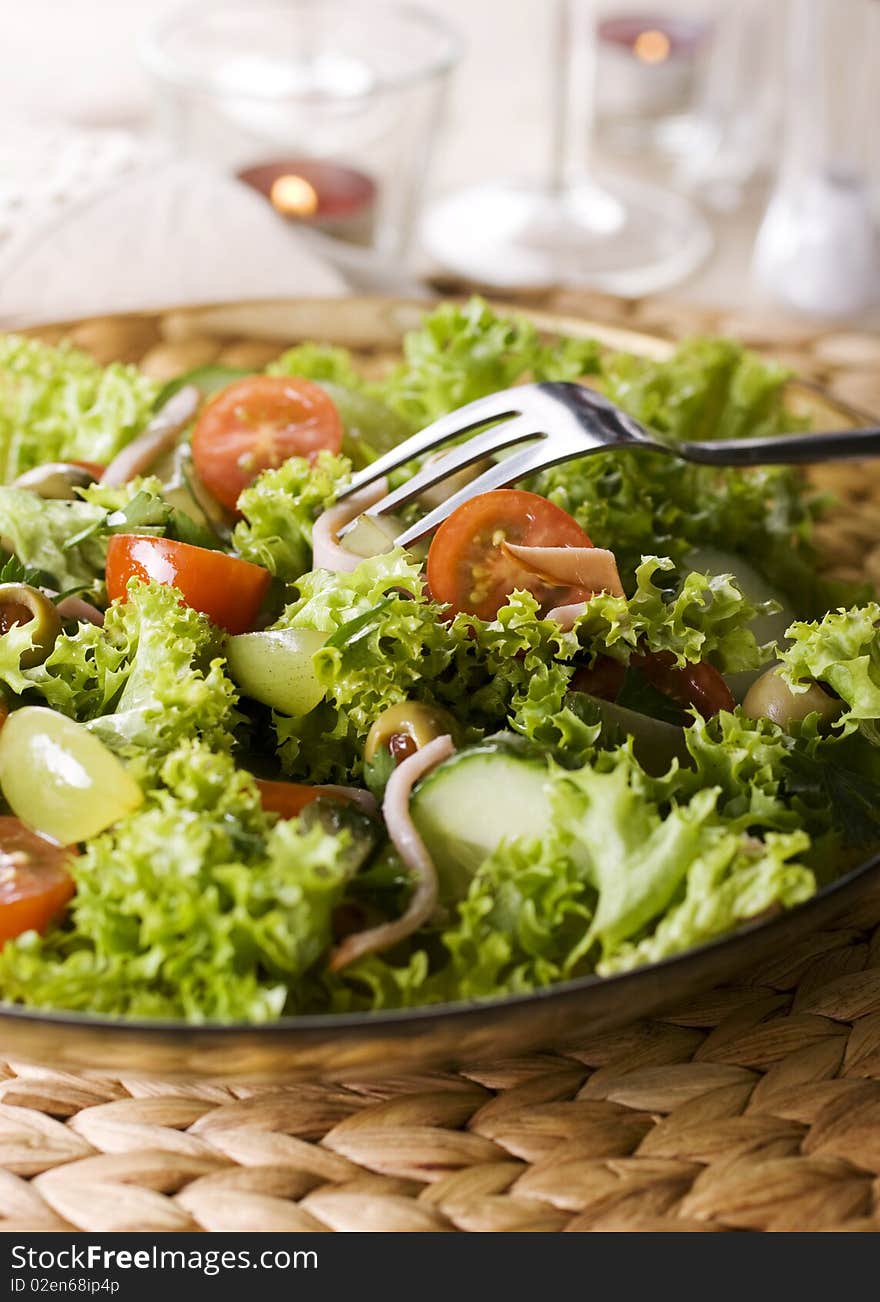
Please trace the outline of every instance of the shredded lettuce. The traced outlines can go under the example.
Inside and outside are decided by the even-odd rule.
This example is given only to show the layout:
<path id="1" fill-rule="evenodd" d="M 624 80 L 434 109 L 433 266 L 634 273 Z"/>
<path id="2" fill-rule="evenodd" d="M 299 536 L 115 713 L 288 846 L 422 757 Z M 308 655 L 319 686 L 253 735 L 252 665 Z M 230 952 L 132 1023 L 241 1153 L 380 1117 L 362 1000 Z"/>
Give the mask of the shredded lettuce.
<path id="1" fill-rule="evenodd" d="M 64 344 L 54 347 L 18 335 L 0 336 L 0 483 L 8 482 L 34 466 L 47 462 L 83 459 L 106 463 L 146 425 L 159 386 L 132 366 L 115 363 L 104 369 L 88 356 Z"/>

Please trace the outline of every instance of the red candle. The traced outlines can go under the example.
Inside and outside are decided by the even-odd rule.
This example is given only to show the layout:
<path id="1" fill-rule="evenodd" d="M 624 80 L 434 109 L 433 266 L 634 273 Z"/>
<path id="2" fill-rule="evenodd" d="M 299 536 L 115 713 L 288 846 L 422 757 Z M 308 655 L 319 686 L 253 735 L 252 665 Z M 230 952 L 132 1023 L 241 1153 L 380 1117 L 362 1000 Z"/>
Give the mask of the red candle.
<path id="1" fill-rule="evenodd" d="M 370 177 L 358 170 L 325 160 L 297 158 L 272 161 L 252 166 L 238 173 L 239 179 L 267 197 L 278 212 L 287 219 L 301 222 L 336 238 L 359 244 L 368 244 L 372 241 L 376 201 L 376 185 Z"/>

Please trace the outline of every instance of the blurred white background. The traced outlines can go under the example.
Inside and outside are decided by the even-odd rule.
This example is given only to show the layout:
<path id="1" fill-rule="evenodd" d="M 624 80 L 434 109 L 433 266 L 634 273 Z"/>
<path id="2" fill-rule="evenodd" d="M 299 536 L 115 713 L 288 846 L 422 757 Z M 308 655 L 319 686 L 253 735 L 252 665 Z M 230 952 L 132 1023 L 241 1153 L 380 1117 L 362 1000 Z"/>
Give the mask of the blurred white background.
<path id="1" fill-rule="evenodd" d="M 445 126 L 430 179 L 430 191 L 439 194 L 491 175 L 533 179 L 544 175 L 550 139 L 549 111 L 553 33 L 548 0 L 423 0 L 458 30 L 464 42 L 464 58 L 454 77 Z M 180 5 L 180 0 L 0 0 L 0 120 L 63 121 L 82 126 L 144 127 L 150 122 L 150 83 L 138 60 L 137 37 L 144 27 Z M 737 211 L 714 216 L 717 251 L 705 268 L 675 292 L 684 299 L 740 306 L 755 299 L 748 280 L 754 236 L 767 193 L 749 198 Z M 629 11 L 660 9 L 667 14 L 686 0 L 642 4 L 626 0 Z M 602 0 L 602 11 L 621 7 L 621 0 Z M 717 12 L 715 0 L 703 0 L 708 10 Z M 784 0 L 765 0 L 768 6 L 782 5 Z"/>

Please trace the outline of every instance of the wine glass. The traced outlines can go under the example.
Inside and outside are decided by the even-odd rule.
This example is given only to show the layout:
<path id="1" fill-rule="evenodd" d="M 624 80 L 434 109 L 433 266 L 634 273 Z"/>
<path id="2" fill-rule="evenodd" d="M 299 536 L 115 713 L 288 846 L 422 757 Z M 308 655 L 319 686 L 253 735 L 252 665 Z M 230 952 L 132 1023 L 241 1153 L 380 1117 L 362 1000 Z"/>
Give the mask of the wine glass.
<path id="1" fill-rule="evenodd" d="M 597 47 L 597 21 L 593 0 L 554 0 L 553 147 L 548 178 L 542 186 L 499 180 L 480 183 L 435 202 L 426 215 L 421 233 L 426 252 L 449 270 L 493 288 L 534 288 L 562 283 L 587 285 L 611 292 L 635 297 L 667 288 L 688 276 L 710 253 L 714 242 L 706 220 L 689 200 L 661 188 L 619 176 L 597 176 L 591 166 L 589 148 L 593 132 Z"/>

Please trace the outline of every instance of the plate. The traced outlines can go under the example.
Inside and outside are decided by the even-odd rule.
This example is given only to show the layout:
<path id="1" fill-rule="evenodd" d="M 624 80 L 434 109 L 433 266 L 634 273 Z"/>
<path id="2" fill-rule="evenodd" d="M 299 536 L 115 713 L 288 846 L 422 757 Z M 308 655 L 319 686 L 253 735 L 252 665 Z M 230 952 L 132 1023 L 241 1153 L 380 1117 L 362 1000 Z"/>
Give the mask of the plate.
<path id="1" fill-rule="evenodd" d="M 484 1062 L 544 1048 L 564 1048 L 567 1043 L 654 1014 L 720 982 L 741 976 L 809 933 L 826 926 L 870 892 L 880 890 L 880 855 L 875 855 L 797 908 L 655 965 L 607 978 L 585 977 L 537 993 L 483 1002 L 377 1013 L 285 1018 L 267 1025 L 194 1025 L 175 1022 L 135 1021 L 7 1007 L 0 1009 L 0 1037 L 5 1057 L 45 1063 L 55 1069 L 107 1075 L 124 1074 L 187 1080 L 254 1080 L 279 1083 L 319 1077 L 352 1079 Z M 61 323 L 25 332 L 54 341 L 66 338 L 91 349 L 103 363 L 116 358 L 140 362 L 164 379 L 174 370 L 213 360 L 252 361 L 309 338 L 351 347 L 368 366 L 382 366 L 395 356 L 403 332 L 417 324 L 426 304 L 380 297 L 222 304 Z M 565 316 L 516 308 L 549 333 L 568 333 L 657 358 L 668 355 L 673 345 L 655 337 Z M 806 384 L 791 384 L 792 401 L 828 429 L 861 423 L 865 417 Z"/>

